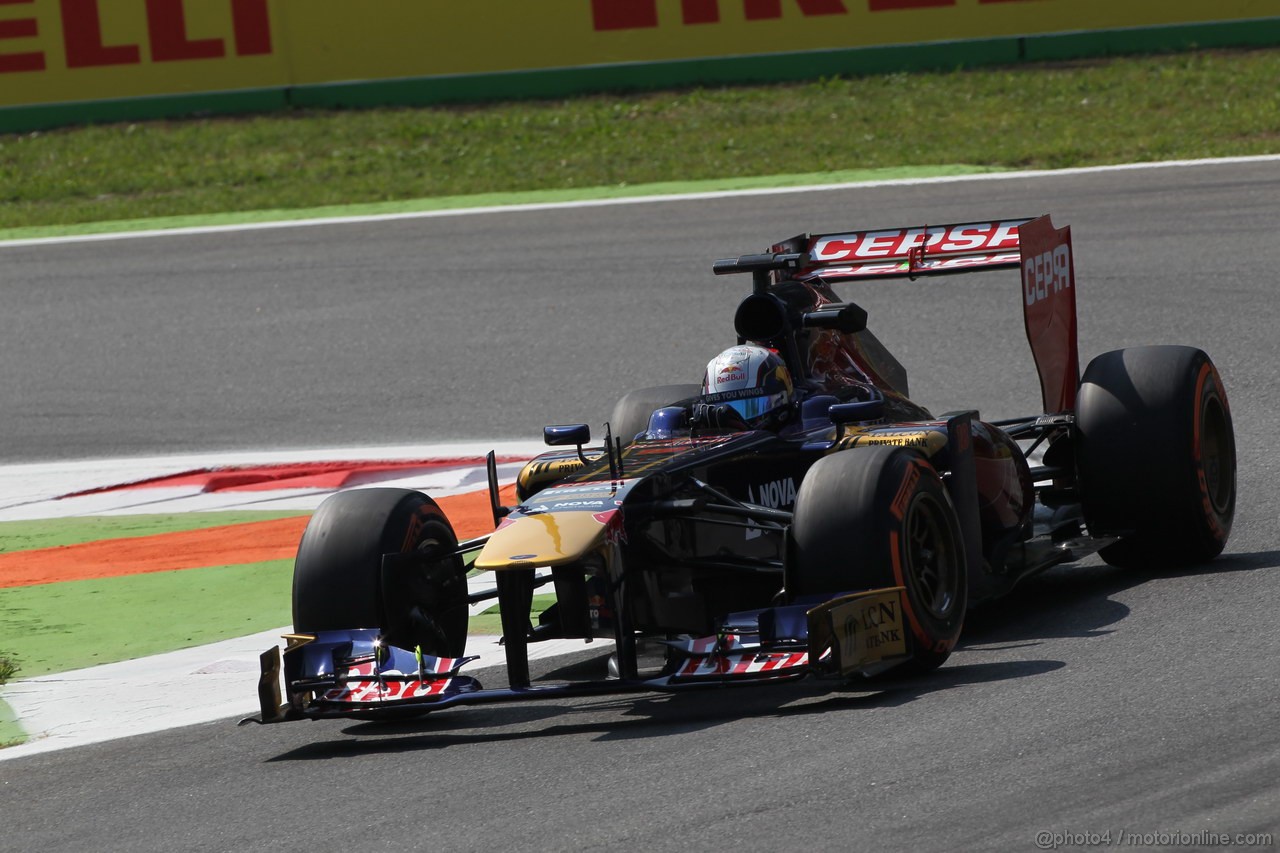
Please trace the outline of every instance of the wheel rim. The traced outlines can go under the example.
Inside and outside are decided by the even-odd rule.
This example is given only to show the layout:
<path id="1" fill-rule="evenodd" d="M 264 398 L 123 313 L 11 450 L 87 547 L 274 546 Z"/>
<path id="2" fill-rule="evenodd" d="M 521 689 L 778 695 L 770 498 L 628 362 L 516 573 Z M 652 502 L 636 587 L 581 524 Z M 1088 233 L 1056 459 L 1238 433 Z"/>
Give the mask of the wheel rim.
<path id="1" fill-rule="evenodd" d="M 461 605 L 465 608 L 465 592 L 459 601 L 446 597 L 446 587 L 457 584 L 457 580 L 454 576 L 457 569 L 447 557 L 441 559 L 440 555 L 453 549 L 453 543 L 429 534 L 412 546 L 412 550 L 424 559 L 422 570 L 411 574 L 402 590 L 404 597 L 399 603 L 410 639 L 424 650 L 437 656 L 448 656 L 447 650 L 454 645 L 457 626 L 451 623 L 452 610 Z M 461 629 L 465 635 L 465 624 Z"/>
<path id="2" fill-rule="evenodd" d="M 1199 453 L 1208 497 L 1214 511 L 1222 518 L 1230 512 L 1234 488 L 1234 460 L 1226 414 L 1220 400 L 1215 395 L 1205 398 L 1201 415 L 1201 425 Z"/>
<path id="3" fill-rule="evenodd" d="M 936 497 L 925 493 L 916 496 L 907 513 L 905 526 L 906 538 L 906 579 L 914 589 L 915 597 L 926 612 L 938 619 L 946 619 L 954 607 L 957 596 L 959 550 L 947 518 L 946 510 Z"/>

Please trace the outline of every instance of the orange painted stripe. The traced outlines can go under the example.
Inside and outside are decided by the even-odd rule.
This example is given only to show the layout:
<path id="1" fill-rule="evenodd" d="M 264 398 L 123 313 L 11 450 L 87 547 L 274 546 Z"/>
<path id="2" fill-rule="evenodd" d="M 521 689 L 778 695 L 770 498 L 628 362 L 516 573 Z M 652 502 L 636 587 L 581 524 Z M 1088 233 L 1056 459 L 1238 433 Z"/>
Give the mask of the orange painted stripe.
<path id="1" fill-rule="evenodd" d="M 287 518 L 160 534 L 0 554 L 0 588 L 215 566 L 247 564 L 293 558 L 309 516 Z M 483 535 L 493 529 L 487 490 L 437 499 L 461 539 Z M 503 489 L 502 500 L 508 504 L 514 501 L 514 486 Z"/>
<path id="2" fill-rule="evenodd" d="M 259 562 L 290 558 L 296 553 L 297 544 L 308 517 L 297 517 L 217 527 L 6 553 L 0 556 L 0 588 L 74 580 L 80 580 L 199 567 Z"/>

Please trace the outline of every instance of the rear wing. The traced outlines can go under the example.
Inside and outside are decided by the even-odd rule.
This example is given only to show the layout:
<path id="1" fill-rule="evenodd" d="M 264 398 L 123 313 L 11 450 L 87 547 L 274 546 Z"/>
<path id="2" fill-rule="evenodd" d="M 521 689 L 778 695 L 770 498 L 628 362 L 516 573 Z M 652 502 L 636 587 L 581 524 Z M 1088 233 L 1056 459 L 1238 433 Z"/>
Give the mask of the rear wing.
<path id="1" fill-rule="evenodd" d="M 768 253 L 715 262 L 715 274 L 753 272 L 757 291 L 764 289 L 769 275 L 775 283 L 787 280 L 814 281 L 830 284 L 850 281 L 924 277 L 1008 268 L 1021 268 L 1024 324 L 1040 378 L 1045 413 L 1072 412 L 1079 381 L 1074 268 L 1070 228 L 1055 229 L 1047 215 L 1039 217 L 799 236 L 772 246 Z"/>
<path id="2" fill-rule="evenodd" d="M 1019 219 L 799 236 L 770 248 L 773 253 L 798 253 L 804 256 L 789 277 L 800 279 L 820 278 L 829 283 L 850 279 L 915 277 L 945 274 L 981 269 L 1013 268 L 1020 265 L 1018 228 L 1031 219 Z"/>

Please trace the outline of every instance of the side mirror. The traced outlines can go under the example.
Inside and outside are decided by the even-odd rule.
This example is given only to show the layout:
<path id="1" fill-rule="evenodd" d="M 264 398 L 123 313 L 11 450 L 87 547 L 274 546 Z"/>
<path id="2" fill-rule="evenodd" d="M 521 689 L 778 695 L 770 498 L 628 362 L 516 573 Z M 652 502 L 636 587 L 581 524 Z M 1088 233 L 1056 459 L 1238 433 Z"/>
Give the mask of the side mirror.
<path id="1" fill-rule="evenodd" d="M 573 425 L 553 425 L 544 427 L 544 443 L 549 446 L 568 446 L 575 445 L 580 447 L 590 442 L 590 430 L 588 424 L 575 424 Z"/>
<path id="2" fill-rule="evenodd" d="M 838 405 L 838 398 L 831 395 L 820 395 L 805 399 L 802 403 L 800 413 L 802 428 L 806 430 L 829 426 L 832 422 L 829 411 L 833 405 Z"/>
<path id="3" fill-rule="evenodd" d="M 876 420 L 883 416 L 884 406 L 883 400 L 878 399 L 874 400 L 854 402 L 832 405 L 828 410 L 828 416 L 833 423 L 839 426 L 862 421 Z"/>

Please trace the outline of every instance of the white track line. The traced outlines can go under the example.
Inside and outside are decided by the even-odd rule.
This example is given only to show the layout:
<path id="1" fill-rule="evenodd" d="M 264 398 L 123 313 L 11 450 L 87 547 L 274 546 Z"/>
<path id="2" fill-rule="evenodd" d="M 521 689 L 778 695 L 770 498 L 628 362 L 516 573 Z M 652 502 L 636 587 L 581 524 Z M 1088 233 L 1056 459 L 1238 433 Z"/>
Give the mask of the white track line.
<path id="1" fill-rule="evenodd" d="M 5 686 L 2 696 L 32 740 L 0 751 L 0 761 L 233 717 L 245 717 L 258 711 L 256 695 L 260 654 L 280 642 L 280 635 L 290 629 L 282 628 L 246 637 L 156 656 L 23 680 Z M 468 639 L 467 654 L 480 656 L 466 671 L 504 664 L 505 656 L 496 636 L 473 636 Z M 531 660 L 579 651 L 584 647 L 584 640 L 554 640 L 530 645 Z"/>
<path id="2" fill-rule="evenodd" d="M 688 201 L 881 187 L 930 185 L 977 181 L 995 181 L 1072 176 L 1101 173 L 1255 163 L 1280 162 L 1280 155 L 1249 156 L 1166 161 L 1046 170 L 1035 170 L 921 178 L 909 178 L 794 186 L 669 194 L 560 202 L 504 205 L 380 214 L 293 219 L 275 221 L 32 238 L 0 241 L 0 248 L 174 236 L 216 234 L 323 225 L 361 224 L 402 220 L 500 213 L 517 213 L 579 208 Z"/>

